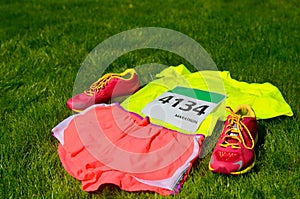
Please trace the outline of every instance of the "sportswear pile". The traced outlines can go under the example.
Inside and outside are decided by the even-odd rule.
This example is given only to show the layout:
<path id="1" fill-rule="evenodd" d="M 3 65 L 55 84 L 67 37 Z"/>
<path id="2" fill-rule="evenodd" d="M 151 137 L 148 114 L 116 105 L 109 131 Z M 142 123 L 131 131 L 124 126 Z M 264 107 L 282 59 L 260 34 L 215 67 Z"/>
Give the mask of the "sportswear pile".
<path id="1" fill-rule="evenodd" d="M 106 74 L 83 93 L 73 97 L 67 102 L 68 108 L 80 113 L 69 117 L 56 126 L 52 131 L 54 136 L 60 141 L 58 149 L 59 156 L 64 167 L 72 176 L 82 181 L 82 188 L 86 191 L 96 191 L 102 184 L 109 183 L 115 184 L 125 191 L 154 191 L 163 195 L 168 195 L 176 193 L 185 181 L 193 163 L 199 157 L 204 136 L 210 136 L 218 119 L 225 120 L 225 105 L 234 107 L 240 104 L 249 104 L 254 110 L 256 114 L 256 119 L 265 119 L 282 115 L 293 116 L 291 108 L 285 101 L 278 88 L 269 83 L 263 84 L 240 82 L 231 78 L 229 71 L 201 71 L 192 73 L 183 65 L 175 67 L 169 67 L 157 74 L 157 78 L 149 83 L 122 102 L 121 107 L 117 104 L 92 104 L 108 102 L 111 97 L 119 95 L 125 95 L 138 89 L 140 85 L 138 78 L 134 70 L 130 69 L 120 74 Z M 161 121 L 142 115 L 142 109 L 149 103 L 165 92 L 173 89 L 177 86 L 204 90 L 223 94 L 227 96 L 225 103 L 220 105 L 217 111 L 211 114 L 203 121 L 195 134 L 188 132 Z M 242 106 L 239 110 L 231 111 L 227 119 L 223 133 L 213 155 L 210 166 L 215 172 L 224 171 L 223 167 L 228 167 L 224 173 L 230 173 L 237 174 L 248 171 L 254 164 L 255 158 L 253 150 L 256 128 L 256 122 L 250 109 Z"/>

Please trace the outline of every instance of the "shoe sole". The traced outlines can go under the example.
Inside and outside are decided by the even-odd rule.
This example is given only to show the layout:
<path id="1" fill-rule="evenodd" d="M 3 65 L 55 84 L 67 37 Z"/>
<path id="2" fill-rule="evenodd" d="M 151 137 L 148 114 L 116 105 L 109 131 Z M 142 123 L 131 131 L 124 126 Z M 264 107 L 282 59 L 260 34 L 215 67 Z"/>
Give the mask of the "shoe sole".
<path id="1" fill-rule="evenodd" d="M 248 172 L 254 167 L 256 159 L 256 155 L 254 153 L 254 158 L 253 163 L 243 170 L 241 171 L 233 172 L 231 172 L 228 174 L 237 175 L 243 174 Z"/>
<path id="2" fill-rule="evenodd" d="M 84 110 L 80 110 L 72 109 L 73 112 L 78 113 L 82 112 Z"/>

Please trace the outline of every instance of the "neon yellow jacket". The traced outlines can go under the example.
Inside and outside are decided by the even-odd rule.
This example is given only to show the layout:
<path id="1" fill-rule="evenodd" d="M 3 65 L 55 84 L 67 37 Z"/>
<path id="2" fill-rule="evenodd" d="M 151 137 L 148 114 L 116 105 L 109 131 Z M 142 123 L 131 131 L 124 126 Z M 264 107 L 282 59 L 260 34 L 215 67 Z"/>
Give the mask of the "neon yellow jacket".
<path id="1" fill-rule="evenodd" d="M 284 99 L 278 88 L 269 83 L 265 83 L 261 84 L 257 83 L 251 83 L 242 82 L 232 79 L 228 71 L 202 71 L 191 73 L 183 64 L 175 67 L 173 66 L 167 68 L 155 76 L 158 78 L 150 82 L 142 88 L 122 102 L 121 106 L 127 110 L 143 116 L 142 110 L 147 104 L 155 99 L 164 92 L 171 90 L 177 86 L 185 87 L 204 90 L 211 92 L 216 92 L 227 96 L 226 100 L 212 113 L 202 122 L 196 134 L 202 134 L 206 136 L 210 136 L 218 119 L 225 120 L 226 116 L 225 110 L 225 106 L 229 106 L 233 108 L 241 104 L 248 104 L 252 107 L 256 114 L 257 119 L 265 119 L 283 115 L 292 116 L 293 114 L 291 108 Z M 151 122 L 180 132 L 189 134 L 191 133 L 159 120 L 151 118 Z"/>

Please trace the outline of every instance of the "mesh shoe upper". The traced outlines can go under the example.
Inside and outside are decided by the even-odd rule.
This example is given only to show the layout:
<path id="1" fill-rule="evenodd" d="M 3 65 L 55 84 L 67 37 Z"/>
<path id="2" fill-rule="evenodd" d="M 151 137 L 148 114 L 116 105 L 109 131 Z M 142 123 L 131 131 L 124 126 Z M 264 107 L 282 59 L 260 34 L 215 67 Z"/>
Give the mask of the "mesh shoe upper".
<path id="1" fill-rule="evenodd" d="M 233 110 L 228 108 L 230 115 L 228 116 L 221 134 L 214 150 L 212 154 L 211 159 L 209 164 L 209 168 L 211 171 L 226 174 L 240 174 L 246 172 L 253 167 L 255 159 L 254 144 L 255 146 L 255 139 L 257 136 L 257 123 L 254 112 L 249 105 L 242 105 Z"/>
<path id="2" fill-rule="evenodd" d="M 95 82 L 87 89 L 82 93 L 76 95 L 71 98 L 67 101 L 67 107 L 72 110 L 77 112 L 81 111 L 94 104 L 103 103 L 108 102 L 111 98 L 131 94 L 137 90 L 140 86 L 139 79 L 134 69 L 128 69 L 124 72 L 119 74 L 111 73 L 106 74 L 99 79 Z"/>

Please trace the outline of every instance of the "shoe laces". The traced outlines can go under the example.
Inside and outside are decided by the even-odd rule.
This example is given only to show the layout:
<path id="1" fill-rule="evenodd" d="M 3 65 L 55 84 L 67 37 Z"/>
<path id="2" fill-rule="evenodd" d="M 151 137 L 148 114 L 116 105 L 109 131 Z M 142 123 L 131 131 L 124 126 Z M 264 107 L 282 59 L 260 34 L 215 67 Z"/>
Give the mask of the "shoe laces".
<path id="1" fill-rule="evenodd" d="M 95 92 L 99 92 L 101 89 L 105 88 L 106 84 L 113 78 L 120 77 L 120 75 L 119 74 L 107 73 L 95 82 L 92 84 L 91 85 L 88 89 L 84 91 L 84 93 L 90 96 L 93 96 Z"/>
<path id="2" fill-rule="evenodd" d="M 255 144 L 254 140 L 249 130 L 246 125 L 242 122 L 243 116 L 240 115 L 235 113 L 234 112 L 230 107 L 226 107 L 228 111 L 229 109 L 230 115 L 230 117 L 229 117 L 227 126 L 224 128 L 228 129 L 225 131 L 225 136 L 223 137 L 223 141 L 225 141 L 219 145 L 225 147 L 231 146 L 233 148 L 239 148 L 241 147 L 237 144 L 240 143 L 242 143 L 246 149 L 253 149 Z M 251 147 L 247 146 L 247 145 L 245 142 L 242 132 L 243 128 L 251 140 Z M 233 140 L 237 140 L 239 142 L 232 142 Z"/>

